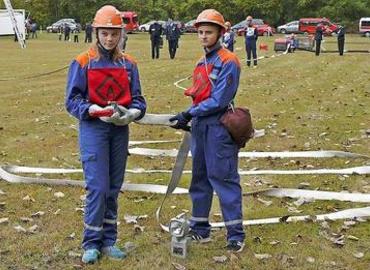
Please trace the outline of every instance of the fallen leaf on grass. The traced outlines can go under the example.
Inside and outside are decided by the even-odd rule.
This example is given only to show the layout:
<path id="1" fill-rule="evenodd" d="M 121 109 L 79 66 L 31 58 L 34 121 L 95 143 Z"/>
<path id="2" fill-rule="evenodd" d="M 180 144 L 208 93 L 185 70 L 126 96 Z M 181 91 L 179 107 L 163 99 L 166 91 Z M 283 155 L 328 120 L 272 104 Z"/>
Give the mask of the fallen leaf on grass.
<path id="1" fill-rule="evenodd" d="M 306 220 L 304 221 L 309 222 L 316 222 L 317 221 L 317 217 L 314 215 L 310 215 L 304 219 Z"/>
<path id="2" fill-rule="evenodd" d="M 228 258 L 224 255 L 220 256 L 215 256 L 214 255 L 213 260 L 218 263 L 222 263 L 226 262 Z"/>
<path id="3" fill-rule="evenodd" d="M 313 264 L 311 263 L 315 263 L 315 258 L 311 257 L 307 257 L 306 260 L 307 262 Z"/>
<path id="4" fill-rule="evenodd" d="M 344 221 L 344 225 L 350 227 L 348 226 L 352 226 L 356 225 L 356 221 L 348 220 L 350 221 Z"/>
<path id="5" fill-rule="evenodd" d="M 268 243 L 273 246 L 280 244 L 280 241 L 276 240 L 274 240 Z"/>
<path id="6" fill-rule="evenodd" d="M 24 197 L 21 199 L 25 201 L 35 202 L 35 199 L 28 195 Z"/>
<path id="7" fill-rule="evenodd" d="M 61 209 L 58 209 L 52 214 L 57 215 L 60 213 Z"/>
<path id="8" fill-rule="evenodd" d="M 19 225 L 15 226 L 14 225 L 14 229 L 18 232 L 21 232 L 25 233 L 28 231 L 26 229 Z"/>
<path id="9" fill-rule="evenodd" d="M 348 235 L 347 238 L 350 240 L 357 241 L 361 240 L 357 237 L 352 235 Z"/>
<path id="10" fill-rule="evenodd" d="M 31 217 L 40 217 L 44 215 L 46 213 L 42 211 L 38 211 L 38 212 L 31 214 Z"/>
<path id="11" fill-rule="evenodd" d="M 25 223 L 28 223 L 33 221 L 33 219 L 31 218 L 25 217 L 21 217 L 20 220 Z"/>
<path id="12" fill-rule="evenodd" d="M 294 259 L 295 258 L 286 254 L 278 254 L 277 256 L 278 260 L 282 263 L 280 264 L 287 265 L 288 265 L 292 263 Z"/>
<path id="13" fill-rule="evenodd" d="M 0 189 L 0 195 L 5 195 L 6 193 Z"/>
<path id="14" fill-rule="evenodd" d="M 136 224 L 137 222 L 138 216 L 136 216 L 126 215 L 128 214 L 124 215 L 124 219 L 127 225 L 128 224 Z"/>
<path id="15" fill-rule="evenodd" d="M 262 238 L 258 236 L 257 236 L 253 238 L 253 242 L 258 243 L 262 243 Z"/>
<path id="16" fill-rule="evenodd" d="M 301 205 L 309 203 L 314 202 L 314 199 L 312 198 L 308 198 L 300 197 L 298 200 L 293 202 L 293 204 L 294 204 L 298 207 L 303 206 Z"/>
<path id="17" fill-rule="evenodd" d="M 123 249 L 128 253 L 129 253 L 137 248 L 136 244 L 132 242 L 126 242 L 124 245 Z"/>
<path id="18" fill-rule="evenodd" d="M 326 230 L 330 230 L 331 229 L 329 223 L 326 221 L 321 222 L 319 223 L 320 227 Z"/>
<path id="19" fill-rule="evenodd" d="M 9 218 L 0 218 L 0 225 L 3 224 L 8 224 L 9 222 Z"/>
<path id="20" fill-rule="evenodd" d="M 32 226 L 29 228 L 28 228 L 27 232 L 34 234 L 38 231 L 39 228 L 38 225 L 34 225 Z"/>
<path id="21" fill-rule="evenodd" d="M 298 189 L 305 189 L 309 187 L 310 187 L 310 183 L 305 182 L 301 182 L 300 184 L 299 182 Z"/>
<path id="22" fill-rule="evenodd" d="M 331 238 L 332 243 L 336 245 L 337 246 L 341 247 L 344 246 L 345 242 L 345 240 L 344 235 L 342 235 L 336 238 L 335 237 Z"/>
<path id="23" fill-rule="evenodd" d="M 255 254 L 257 253 L 254 254 L 255 258 L 257 258 L 259 260 L 266 260 L 272 257 L 272 255 L 265 253 L 267 254 Z"/>
<path id="24" fill-rule="evenodd" d="M 84 213 L 85 212 L 84 208 L 80 208 L 79 207 L 75 208 L 76 213 L 77 212 Z"/>
<path id="25" fill-rule="evenodd" d="M 302 213 L 303 211 L 304 210 L 299 210 L 295 207 L 292 207 L 288 206 L 288 212 L 293 213 Z"/>
<path id="26" fill-rule="evenodd" d="M 172 264 L 176 270 L 186 270 L 186 267 L 180 264 L 176 263 L 172 263 Z"/>
<path id="27" fill-rule="evenodd" d="M 353 256 L 356 258 L 360 259 L 364 257 L 364 253 L 362 252 L 357 252 L 353 253 Z"/>
<path id="28" fill-rule="evenodd" d="M 141 220 L 149 218 L 148 217 L 148 215 L 141 215 L 137 217 L 137 220 Z"/>
<path id="29" fill-rule="evenodd" d="M 73 233 L 72 233 L 68 236 L 65 238 L 71 240 L 75 239 L 75 235 L 76 235 L 74 231 Z"/>
<path id="30" fill-rule="evenodd" d="M 57 198 L 64 198 L 65 197 L 64 193 L 60 192 L 56 192 L 55 194 L 54 192 L 54 196 Z"/>
<path id="31" fill-rule="evenodd" d="M 257 198 L 257 202 L 258 201 L 265 205 L 266 206 L 270 206 L 272 203 L 272 201 L 267 201 L 260 198 Z"/>
<path id="32" fill-rule="evenodd" d="M 80 258 L 81 256 L 81 254 L 77 252 L 71 251 L 68 252 L 68 257 L 75 258 Z"/>
<path id="33" fill-rule="evenodd" d="M 136 224 L 134 226 L 134 230 L 136 233 L 140 233 L 144 232 L 145 226 L 141 226 Z"/>

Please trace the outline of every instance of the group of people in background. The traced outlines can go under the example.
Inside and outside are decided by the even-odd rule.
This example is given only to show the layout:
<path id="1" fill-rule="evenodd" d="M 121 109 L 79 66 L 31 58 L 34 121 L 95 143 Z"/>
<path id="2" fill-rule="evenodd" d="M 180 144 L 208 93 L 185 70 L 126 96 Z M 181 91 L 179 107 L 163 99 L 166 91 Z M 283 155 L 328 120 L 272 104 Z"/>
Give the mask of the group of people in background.
<path id="1" fill-rule="evenodd" d="M 321 43 L 323 39 L 324 33 L 324 25 L 320 23 L 319 23 L 316 28 L 314 40 L 315 40 L 315 55 L 318 56 L 320 55 L 321 49 Z M 343 56 L 344 52 L 345 34 L 346 31 L 344 26 L 339 26 L 335 32 L 336 32 L 337 36 L 338 47 L 338 51 L 340 56 Z"/>
<path id="2" fill-rule="evenodd" d="M 181 32 L 177 24 L 171 19 L 169 19 L 164 27 L 156 21 L 149 27 L 149 32 L 151 43 L 151 53 L 152 59 L 158 59 L 160 50 L 163 46 L 163 39 L 162 35 L 165 35 L 168 42 L 168 46 L 170 59 L 174 59 L 175 57 L 179 42 L 180 36 L 181 36 Z"/>

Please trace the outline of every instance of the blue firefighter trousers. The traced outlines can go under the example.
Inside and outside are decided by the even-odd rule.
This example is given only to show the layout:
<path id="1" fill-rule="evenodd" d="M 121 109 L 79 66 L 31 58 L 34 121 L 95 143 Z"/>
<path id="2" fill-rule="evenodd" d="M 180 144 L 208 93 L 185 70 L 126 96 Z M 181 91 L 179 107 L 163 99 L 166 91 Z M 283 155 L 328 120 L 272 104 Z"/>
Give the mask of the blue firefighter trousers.
<path id="1" fill-rule="evenodd" d="M 253 60 L 255 67 L 257 64 L 257 48 L 256 41 L 254 40 L 248 40 L 247 38 L 245 46 L 246 44 L 247 60 L 247 65 L 250 66 L 251 64 L 251 53 L 253 56 Z"/>
<path id="2" fill-rule="evenodd" d="M 103 247 L 115 245 L 117 235 L 117 212 L 118 204 L 117 200 L 123 181 L 128 151 L 128 141 L 129 131 L 128 126 L 117 126 L 97 119 L 88 121 L 80 121 L 79 138 L 81 157 L 87 193 L 84 221 L 84 232 L 82 246 L 85 250 L 95 248 L 99 250 Z"/>
<path id="3" fill-rule="evenodd" d="M 227 229 L 227 240 L 232 240 L 243 241 L 245 237 L 242 224 L 242 193 L 240 183 L 240 178 L 238 172 L 238 148 L 227 131 L 217 118 L 211 117 L 193 118 L 192 125 L 192 141 L 191 150 L 193 159 L 192 170 L 192 179 L 189 191 L 192 201 L 192 216 L 190 222 L 191 229 L 198 233 L 203 237 L 208 237 L 210 233 L 209 214 L 211 207 L 214 190 L 218 196 L 224 221 Z"/>

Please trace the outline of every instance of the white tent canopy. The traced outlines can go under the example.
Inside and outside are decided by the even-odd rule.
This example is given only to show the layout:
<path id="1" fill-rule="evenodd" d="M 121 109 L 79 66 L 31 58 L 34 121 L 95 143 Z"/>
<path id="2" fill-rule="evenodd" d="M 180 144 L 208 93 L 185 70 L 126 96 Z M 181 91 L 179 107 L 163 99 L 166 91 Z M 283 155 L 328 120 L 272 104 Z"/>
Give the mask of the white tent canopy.
<path id="1" fill-rule="evenodd" d="M 0 36 L 3 35 L 13 35 L 15 34 L 10 17 L 7 10 L 5 9 L 0 9 Z M 16 21 L 17 21 L 18 28 L 24 39 L 25 37 L 25 10 L 21 9 L 15 9 L 14 12 Z"/>

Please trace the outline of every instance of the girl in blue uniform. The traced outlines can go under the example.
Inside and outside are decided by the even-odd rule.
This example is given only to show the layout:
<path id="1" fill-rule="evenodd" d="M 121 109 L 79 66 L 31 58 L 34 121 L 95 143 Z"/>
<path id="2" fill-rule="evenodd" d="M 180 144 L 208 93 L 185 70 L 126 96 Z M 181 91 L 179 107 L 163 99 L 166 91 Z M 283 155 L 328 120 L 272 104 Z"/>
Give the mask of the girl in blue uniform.
<path id="1" fill-rule="evenodd" d="M 83 263 L 93 263 L 97 261 L 101 254 L 117 259 L 124 259 L 127 255 L 115 245 L 117 237 L 117 221 L 118 195 L 123 182 L 128 150 L 129 123 L 140 118 L 145 114 L 146 104 L 142 95 L 137 65 L 130 56 L 121 52 L 117 46 L 121 38 L 121 32 L 123 25 L 120 13 L 115 7 L 107 5 L 97 11 L 92 25 L 95 29 L 97 41 L 88 51 L 81 54 L 72 61 L 69 69 L 65 103 L 67 111 L 79 120 L 79 138 L 80 150 L 87 192 L 84 222 L 84 232 L 82 245 L 84 252 L 82 259 Z"/>
<path id="2" fill-rule="evenodd" d="M 225 22 L 223 17 L 217 10 L 209 9 L 200 13 L 195 24 L 198 30 L 198 37 L 203 48 L 205 54 L 197 64 L 193 76 L 193 85 L 185 91 L 185 95 L 192 97 L 193 103 L 189 108 L 169 120 L 174 121 L 173 128 L 188 130 L 188 122 L 192 121 L 191 129 L 192 139 L 191 146 L 192 158 L 192 178 L 189 191 L 192 201 L 192 216 L 190 221 L 191 231 L 189 237 L 200 242 L 210 241 L 210 229 L 209 216 L 214 190 L 219 199 L 224 221 L 227 229 L 227 250 L 237 252 L 243 251 L 245 235 L 242 224 L 242 195 L 238 170 L 238 147 L 226 129 L 219 120 L 233 100 L 239 84 L 240 70 L 240 64 L 237 55 L 222 47 L 220 40 L 225 30 Z"/>

